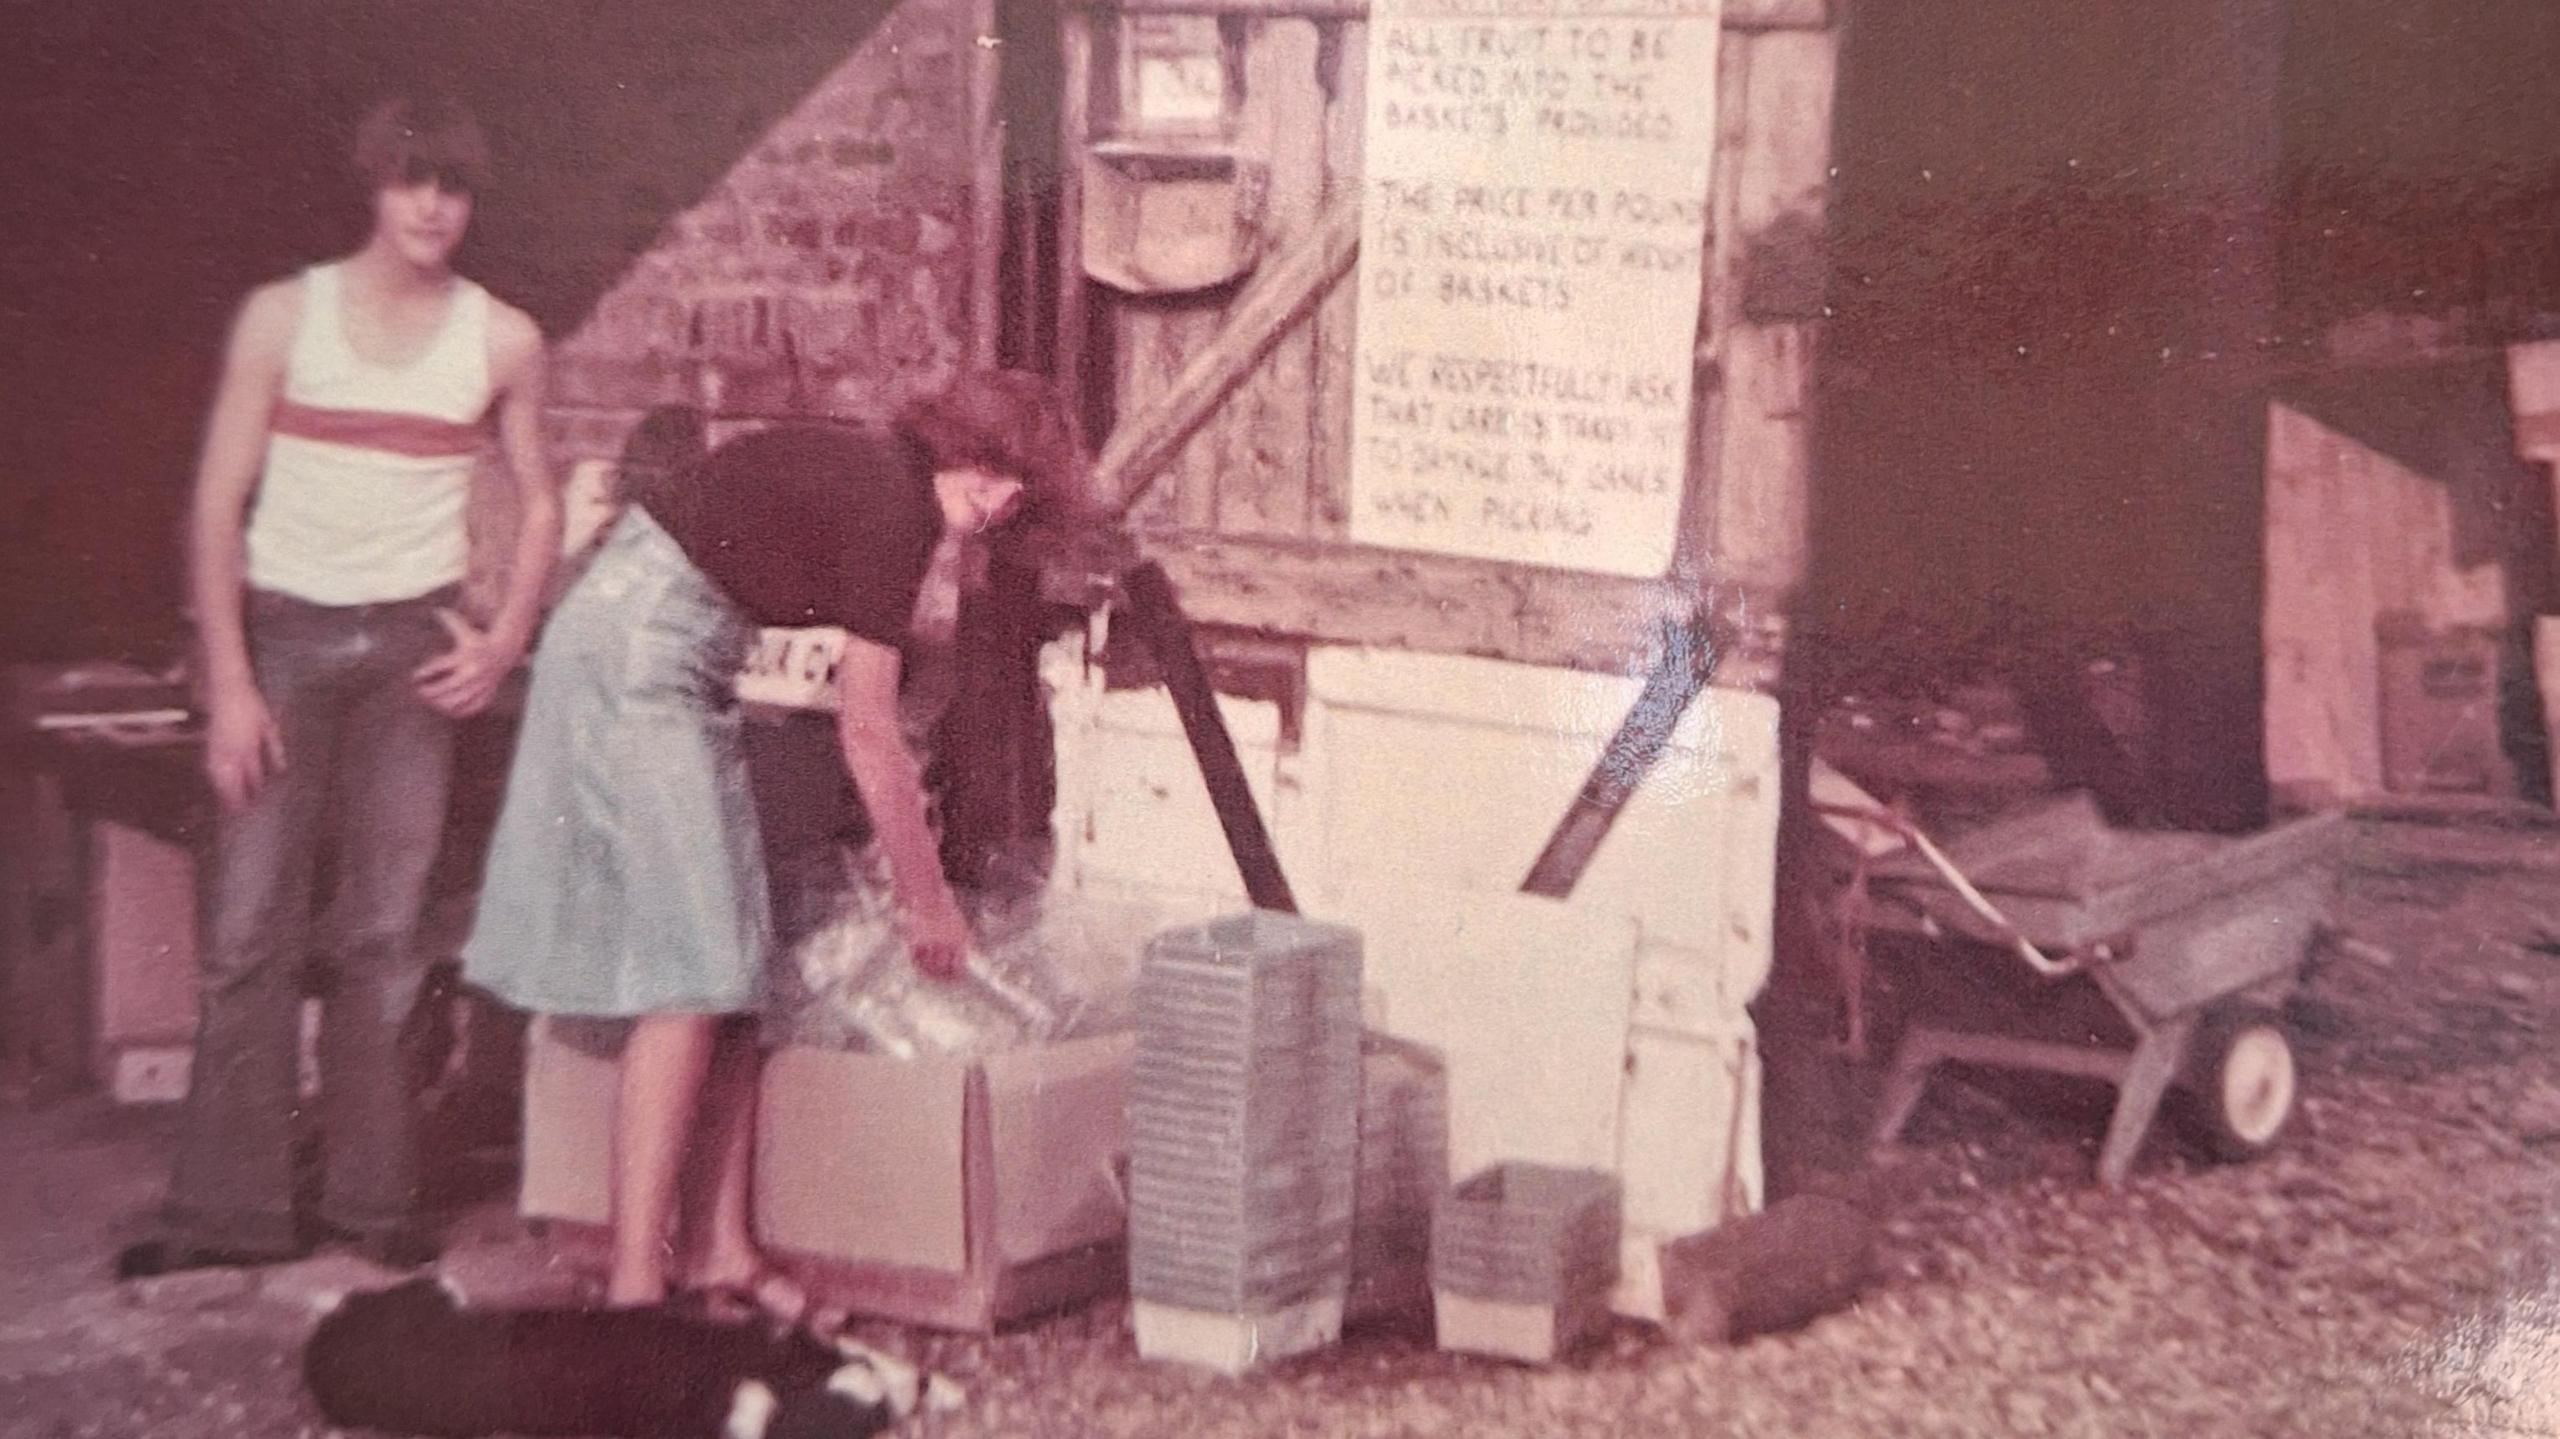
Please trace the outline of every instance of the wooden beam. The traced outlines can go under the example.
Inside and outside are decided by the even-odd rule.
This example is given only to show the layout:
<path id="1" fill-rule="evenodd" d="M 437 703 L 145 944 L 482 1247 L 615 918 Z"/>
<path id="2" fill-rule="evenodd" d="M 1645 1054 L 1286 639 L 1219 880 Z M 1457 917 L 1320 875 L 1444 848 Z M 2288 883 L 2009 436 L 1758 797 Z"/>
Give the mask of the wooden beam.
<path id="1" fill-rule="evenodd" d="M 1373 10 L 1369 0 L 1068 0 L 1067 8 L 1115 12 L 1125 14 L 1181 14 L 1329 20 L 1367 20 Z M 1832 0 L 1727 0 L 1721 22 L 1725 28 L 1744 30 L 1812 30 L 1832 27 Z"/>
<path id="2" fill-rule="evenodd" d="M 1727 332 L 1722 358 L 1721 420 L 1707 564 L 1711 574 L 1745 580 L 1781 593 L 1792 591 L 1804 576 L 1809 559 L 1811 440 L 1810 397 L 1815 325 L 1741 323 Z"/>
<path id="3" fill-rule="evenodd" d="M 1749 30 L 1818 30 L 1831 28 L 1832 22 L 1832 0 L 1725 0 L 1721 23 L 1726 29 Z"/>
<path id="4" fill-rule="evenodd" d="M 1337 537 L 1347 532 L 1358 284 L 1335 285 L 1312 322 L 1314 361 L 1311 405 L 1310 532 Z M 1330 70 L 1325 120 L 1324 198 L 1357 194 L 1362 176 L 1366 103 L 1367 24 L 1351 21 L 1328 31 Z"/>
<path id="5" fill-rule="evenodd" d="M 1096 494 L 1120 494 L 1115 513 L 1125 515 L 1192 434 L 1287 332 L 1316 308 L 1329 288 L 1349 270 L 1359 245 L 1359 209 L 1356 195 L 1336 198 L 1313 230 L 1255 275 L 1214 340 L 1197 352 L 1157 403 L 1115 427 L 1096 465 L 1091 486 Z"/>
<path id="6" fill-rule="evenodd" d="M 1205 428 L 1224 437 L 1223 458 L 1214 477 L 1214 526 L 1233 533 L 1308 534 L 1318 355 L 1312 305 L 1308 319 L 1280 337 Z M 1317 25 L 1301 19 L 1250 21 L 1242 41 L 1243 102 L 1237 128 L 1239 147 L 1265 161 L 1263 229 L 1271 247 L 1284 251 L 1310 231 L 1325 215 L 1326 97 L 1318 74 L 1321 48 Z"/>
<path id="7" fill-rule="evenodd" d="M 1750 50 L 1740 149 L 1735 158 L 1732 269 L 1727 272 L 1740 291 L 1734 298 L 1745 315 L 1760 320 L 1818 319 L 1822 315 L 1827 268 L 1827 235 L 1839 35 L 1833 32 L 1791 32 L 1729 36 L 1725 44 Z"/>
<path id="8" fill-rule="evenodd" d="M 1639 580 L 1315 540 L 1180 534 L 1146 536 L 1146 548 L 1165 568 L 1183 595 L 1185 612 L 1198 624 L 1295 637 L 1305 641 L 1479 656 L 1618 674 L 1644 673 L 1656 661 L 1663 629 L 1700 611 L 1701 588 L 1667 579 Z M 1708 613 L 1733 634 L 1737 643 L 1718 668 L 1716 682 L 1722 687 L 1763 689 L 1775 686 L 1786 625 L 1775 596 L 1747 586 L 1717 583 L 1702 596 Z M 1079 592 L 1079 577 L 1052 573 L 1043 590 L 1059 603 Z"/>
<path id="9" fill-rule="evenodd" d="M 1068 8 L 1109 11 L 1133 15 L 1166 14 L 1229 16 L 1280 19 L 1351 20 L 1366 19 L 1371 8 L 1368 0 L 1068 0 Z"/>

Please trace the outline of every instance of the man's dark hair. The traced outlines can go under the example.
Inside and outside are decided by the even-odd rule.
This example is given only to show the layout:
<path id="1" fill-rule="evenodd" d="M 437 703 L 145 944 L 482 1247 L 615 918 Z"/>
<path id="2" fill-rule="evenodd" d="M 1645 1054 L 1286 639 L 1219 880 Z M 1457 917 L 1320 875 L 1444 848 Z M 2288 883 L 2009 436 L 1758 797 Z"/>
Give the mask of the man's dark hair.
<path id="1" fill-rule="evenodd" d="M 351 158 L 354 172 L 372 190 L 433 180 L 445 189 L 476 194 L 488 181 L 489 159 L 484 134 L 469 112 L 449 97 L 433 94 L 395 96 L 382 102 L 369 112 L 356 131 Z"/>

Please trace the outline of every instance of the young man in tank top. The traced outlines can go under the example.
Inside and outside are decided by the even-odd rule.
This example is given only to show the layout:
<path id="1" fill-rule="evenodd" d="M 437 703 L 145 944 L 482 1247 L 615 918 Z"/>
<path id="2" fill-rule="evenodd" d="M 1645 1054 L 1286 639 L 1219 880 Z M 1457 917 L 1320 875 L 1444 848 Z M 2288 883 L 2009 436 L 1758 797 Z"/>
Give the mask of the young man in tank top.
<path id="1" fill-rule="evenodd" d="M 200 975 L 201 1016 L 188 1106 L 160 1232 L 118 1256 L 126 1276 L 290 1260 L 327 1238 L 402 1268 L 432 1259 L 435 1247 L 419 1226 L 414 1101 L 398 1044 L 424 977 L 411 938 L 443 826 L 453 723 L 484 708 L 532 640 L 559 540 L 560 505 L 541 452 L 542 341 L 533 321 L 451 270 L 487 160 L 480 131 L 460 109 L 433 100 L 393 100 L 370 114 L 355 137 L 354 167 L 372 193 L 371 234 L 354 254 L 253 291 L 236 318 L 204 441 L 191 517 L 192 601 L 200 636 L 207 772 L 220 803 Z M 522 512 L 502 600 L 483 627 L 454 610 L 466 565 L 463 504 L 492 421 Z M 322 957 L 319 1103 L 326 1173 L 314 1222 L 298 1221 L 293 1202 L 299 1025 L 309 954 Z M 313 914 L 315 870 L 330 877 L 326 913 Z"/>

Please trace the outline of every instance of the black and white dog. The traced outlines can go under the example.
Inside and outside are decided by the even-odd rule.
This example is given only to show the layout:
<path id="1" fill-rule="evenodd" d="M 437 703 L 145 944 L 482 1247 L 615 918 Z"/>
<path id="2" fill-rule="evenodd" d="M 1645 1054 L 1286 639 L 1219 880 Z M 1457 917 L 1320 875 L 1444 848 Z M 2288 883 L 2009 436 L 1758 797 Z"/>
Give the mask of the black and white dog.
<path id="1" fill-rule="evenodd" d="M 845 1340 L 831 1345 L 797 1332 L 693 1319 L 653 1309 L 468 1309 L 444 1283 L 424 1277 L 392 1288 L 349 1295 L 321 1319 L 304 1350 L 304 1381 L 332 1425 L 453 1439 L 493 1435 L 611 1436 L 615 1439 L 865 1439 L 921 1408 L 954 1408 L 960 1396 L 947 1380 Z"/>

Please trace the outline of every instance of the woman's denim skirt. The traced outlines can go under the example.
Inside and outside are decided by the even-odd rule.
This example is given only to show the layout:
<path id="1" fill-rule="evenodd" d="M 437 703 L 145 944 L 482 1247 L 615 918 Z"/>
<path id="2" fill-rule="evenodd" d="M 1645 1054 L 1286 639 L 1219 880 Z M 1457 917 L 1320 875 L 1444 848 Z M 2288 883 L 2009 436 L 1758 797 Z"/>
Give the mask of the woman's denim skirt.
<path id="1" fill-rule="evenodd" d="M 464 959 L 466 979 L 512 1005 L 546 1014 L 619 1017 L 666 1013 L 732 1013 L 756 1009 L 763 998 L 771 925 L 765 869 L 745 761 L 735 680 L 757 631 L 647 513 L 634 506 L 619 519 L 600 551 L 552 614 L 536 652 L 520 739 Z"/>

